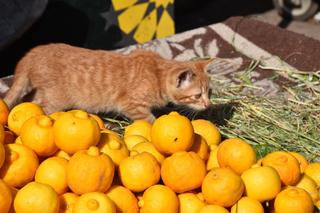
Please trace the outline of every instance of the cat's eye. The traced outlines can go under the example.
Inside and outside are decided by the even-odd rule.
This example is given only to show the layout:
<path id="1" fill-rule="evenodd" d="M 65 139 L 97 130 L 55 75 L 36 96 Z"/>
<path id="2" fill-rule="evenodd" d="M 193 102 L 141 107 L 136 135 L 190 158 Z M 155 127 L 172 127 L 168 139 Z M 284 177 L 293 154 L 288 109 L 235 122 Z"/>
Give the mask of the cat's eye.
<path id="1" fill-rule="evenodd" d="M 196 99 L 199 99 L 200 98 L 202 94 L 201 93 L 194 95 L 195 100 Z"/>

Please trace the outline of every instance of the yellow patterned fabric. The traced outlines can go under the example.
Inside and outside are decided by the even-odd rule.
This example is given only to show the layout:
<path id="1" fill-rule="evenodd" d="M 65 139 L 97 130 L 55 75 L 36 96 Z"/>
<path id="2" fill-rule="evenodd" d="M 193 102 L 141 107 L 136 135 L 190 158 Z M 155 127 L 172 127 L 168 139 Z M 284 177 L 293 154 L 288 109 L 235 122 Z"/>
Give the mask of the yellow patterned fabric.
<path id="1" fill-rule="evenodd" d="M 173 6 L 174 0 L 112 0 L 113 7 L 117 14 L 118 23 L 120 28 L 122 32 L 129 36 L 132 36 L 134 40 L 138 43 L 144 43 L 149 41 L 155 38 L 163 38 L 174 34 L 175 30 L 174 21 L 172 16 L 173 12 L 172 8 Z"/>

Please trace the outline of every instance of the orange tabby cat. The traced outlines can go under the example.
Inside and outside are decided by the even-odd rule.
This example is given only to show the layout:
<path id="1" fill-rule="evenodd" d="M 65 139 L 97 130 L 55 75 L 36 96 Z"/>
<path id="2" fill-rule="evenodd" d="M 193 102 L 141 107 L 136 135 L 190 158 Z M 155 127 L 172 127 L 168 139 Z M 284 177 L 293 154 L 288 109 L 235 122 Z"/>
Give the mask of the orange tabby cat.
<path id="1" fill-rule="evenodd" d="M 132 119 L 142 119 L 153 121 L 154 117 L 150 110 L 154 107 L 161 107 L 170 102 L 187 105 L 196 109 L 204 109 L 210 105 L 209 94 L 209 79 L 206 74 L 214 60 L 189 61 L 183 62 L 164 59 L 155 53 L 143 50 L 137 50 L 130 54 L 126 55 L 110 51 L 98 50 L 92 50 L 70 46 L 65 44 L 50 44 L 37 47 L 31 50 L 21 59 L 16 68 L 13 84 L 4 99 L 11 108 L 27 94 L 33 91 L 34 95 L 32 101 L 41 105 L 47 114 L 57 111 L 74 108 L 81 109 L 94 113 L 112 111 L 120 112 Z"/>

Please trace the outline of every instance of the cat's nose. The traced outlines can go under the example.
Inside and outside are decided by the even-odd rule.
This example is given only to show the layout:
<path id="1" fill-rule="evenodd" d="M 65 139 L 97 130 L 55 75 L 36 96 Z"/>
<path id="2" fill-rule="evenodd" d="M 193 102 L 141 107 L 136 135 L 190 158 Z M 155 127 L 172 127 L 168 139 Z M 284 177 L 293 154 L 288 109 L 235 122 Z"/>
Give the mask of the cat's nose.
<path id="1" fill-rule="evenodd" d="M 210 106 L 211 105 L 210 100 L 204 100 L 204 105 L 206 108 Z"/>

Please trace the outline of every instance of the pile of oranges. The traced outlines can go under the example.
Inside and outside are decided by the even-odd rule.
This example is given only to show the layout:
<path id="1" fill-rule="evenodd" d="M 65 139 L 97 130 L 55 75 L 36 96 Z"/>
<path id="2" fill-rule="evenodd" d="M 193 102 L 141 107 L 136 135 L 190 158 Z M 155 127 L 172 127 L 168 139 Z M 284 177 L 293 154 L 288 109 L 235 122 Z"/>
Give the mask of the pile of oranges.
<path id="1" fill-rule="evenodd" d="M 142 120 L 136 120 L 126 128 L 123 136 L 105 128 L 103 122 L 99 117 L 80 110 L 74 110 L 66 112 L 57 112 L 46 116 L 40 106 L 27 102 L 19 104 L 9 111 L 4 102 L 0 99 L 0 212 L 40 213 L 114 213 L 118 212 L 131 213 L 212 213 L 260 213 L 267 212 L 284 213 L 291 212 L 312 213 L 320 203 L 320 163 L 310 163 L 299 153 L 279 151 L 273 152 L 258 160 L 251 145 L 238 138 L 222 139 L 218 128 L 212 123 L 206 120 L 191 120 L 175 112 L 161 116 L 152 124 Z"/>

